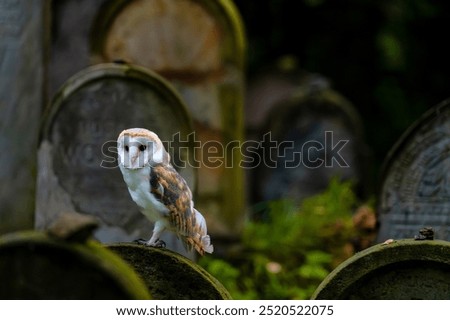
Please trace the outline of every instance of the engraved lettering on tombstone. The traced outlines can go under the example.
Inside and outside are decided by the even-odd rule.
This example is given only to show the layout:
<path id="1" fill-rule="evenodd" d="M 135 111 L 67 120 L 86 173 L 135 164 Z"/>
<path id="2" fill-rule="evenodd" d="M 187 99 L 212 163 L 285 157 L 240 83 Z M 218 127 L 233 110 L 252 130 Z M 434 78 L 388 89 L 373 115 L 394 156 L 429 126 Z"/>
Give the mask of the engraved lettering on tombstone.
<path id="1" fill-rule="evenodd" d="M 38 188 L 36 222 L 38 228 L 46 228 L 61 212 L 74 211 L 97 216 L 102 223 L 96 234 L 97 238 L 103 242 L 120 241 L 130 241 L 139 238 L 147 238 L 151 233 L 152 227 L 149 222 L 140 212 L 130 196 L 117 165 L 116 139 L 120 132 L 127 128 L 138 127 L 147 128 L 154 131 L 165 141 L 170 141 L 175 134 L 180 134 L 184 140 L 192 130 L 191 123 L 184 105 L 179 97 L 169 85 L 157 75 L 145 69 L 126 65 L 106 64 L 85 69 L 68 80 L 55 97 L 45 124 L 39 154 Z M 195 168 L 188 166 L 178 169 L 194 191 L 196 180 Z M 169 149 L 173 157 L 188 162 L 193 153 L 189 152 L 181 154 L 175 149 Z M 169 248 L 175 241 L 171 236 L 167 241 Z"/>
<path id="2" fill-rule="evenodd" d="M 380 226 L 378 241 L 383 241 L 388 238 L 412 238 L 417 231 L 424 227 L 433 227 L 436 239 L 450 240 L 450 188 L 449 184 L 450 160 L 450 100 L 446 100 L 422 116 L 418 121 L 407 130 L 390 152 L 384 165 L 383 180 L 380 193 L 378 210 Z"/>

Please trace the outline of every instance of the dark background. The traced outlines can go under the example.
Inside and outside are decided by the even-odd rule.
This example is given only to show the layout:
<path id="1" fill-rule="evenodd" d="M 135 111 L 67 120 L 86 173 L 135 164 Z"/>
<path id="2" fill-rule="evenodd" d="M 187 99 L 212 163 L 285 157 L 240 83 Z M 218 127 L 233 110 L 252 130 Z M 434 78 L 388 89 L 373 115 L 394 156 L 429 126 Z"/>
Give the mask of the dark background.
<path id="1" fill-rule="evenodd" d="M 449 83 L 450 65 L 449 61 L 450 1 L 400 0 L 385 1 L 357 0 L 234 0 L 243 18 L 249 43 L 248 52 L 248 80 L 252 81 L 259 71 L 285 54 L 295 55 L 301 68 L 309 72 L 320 73 L 331 81 L 333 87 L 353 103 L 362 117 L 365 131 L 365 140 L 372 153 L 371 184 L 375 187 L 379 180 L 381 165 L 390 149 L 405 130 L 427 110 L 450 96 Z"/>

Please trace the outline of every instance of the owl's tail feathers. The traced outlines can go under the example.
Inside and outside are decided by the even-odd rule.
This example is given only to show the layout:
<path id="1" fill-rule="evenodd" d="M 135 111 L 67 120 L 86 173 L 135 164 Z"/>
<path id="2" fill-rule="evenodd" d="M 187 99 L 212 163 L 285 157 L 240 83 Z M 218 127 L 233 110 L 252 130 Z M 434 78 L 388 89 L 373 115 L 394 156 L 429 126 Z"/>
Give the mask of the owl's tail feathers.
<path id="1" fill-rule="evenodd" d="M 195 236 L 185 237 L 183 238 L 186 249 L 191 250 L 192 248 L 196 250 L 200 255 L 204 255 L 206 251 L 206 253 L 212 253 L 214 249 L 212 243 L 211 245 L 210 236 L 208 235 L 201 235 L 197 233 Z"/>
<path id="2" fill-rule="evenodd" d="M 210 254 L 213 253 L 214 249 L 213 245 L 211 244 L 210 237 L 209 235 L 204 235 L 206 236 L 202 236 L 201 239 L 202 247 L 205 252 Z"/>
<path id="3" fill-rule="evenodd" d="M 210 237 L 207 233 L 206 221 L 205 220 L 201 213 L 194 208 L 196 225 L 196 235 L 193 240 L 194 240 L 192 244 L 195 249 L 202 255 L 206 252 L 207 253 L 212 253 L 214 249 L 212 244 L 211 243 Z"/>

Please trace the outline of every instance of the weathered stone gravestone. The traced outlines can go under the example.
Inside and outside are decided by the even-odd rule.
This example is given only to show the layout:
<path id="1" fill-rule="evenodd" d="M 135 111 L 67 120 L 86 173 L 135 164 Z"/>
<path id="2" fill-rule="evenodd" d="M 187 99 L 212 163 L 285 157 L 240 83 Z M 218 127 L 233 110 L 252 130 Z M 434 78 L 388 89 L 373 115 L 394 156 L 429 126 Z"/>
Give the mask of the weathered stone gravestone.
<path id="1" fill-rule="evenodd" d="M 92 233 L 98 226 L 98 219 L 91 216 L 72 213 L 66 213 L 57 218 L 45 232 L 30 231 L 11 233 L 0 237 L 0 299 L 172 299 L 231 299 L 230 295 L 220 282 L 199 266 L 187 258 L 168 250 L 127 243 L 121 243 L 104 246 L 92 239 Z"/>
<path id="2" fill-rule="evenodd" d="M 163 249 L 148 247 L 132 244 L 114 244 L 107 247 L 131 265 L 144 281 L 149 291 L 154 299 L 168 300 L 214 300 L 231 299 L 230 295 L 220 282 L 201 267 L 188 259 L 176 253 Z"/>
<path id="3" fill-rule="evenodd" d="M 259 134 L 260 148 L 260 164 L 252 171 L 255 201 L 267 201 L 285 198 L 292 199 L 299 202 L 305 198 L 325 190 L 332 178 L 338 178 L 344 180 L 351 180 L 356 184 L 361 183 L 365 159 L 361 122 L 358 114 L 352 105 L 342 96 L 326 86 L 321 82 L 314 86 L 314 81 L 306 85 L 297 87 L 290 96 L 282 99 L 272 107 L 267 117 L 268 121 L 262 128 Z"/>
<path id="4" fill-rule="evenodd" d="M 275 107 L 284 101 L 289 100 L 292 96 L 294 92 L 299 91 L 299 89 L 308 90 L 312 88 L 319 89 L 329 88 L 329 84 L 327 79 L 317 74 L 311 74 L 298 68 L 298 60 L 294 56 L 286 55 L 276 60 L 274 64 L 265 67 L 247 81 L 248 83 L 245 98 L 245 128 L 247 137 L 253 139 L 261 133 Z"/>
<path id="5" fill-rule="evenodd" d="M 116 0 L 103 7 L 93 27 L 92 47 L 93 61 L 112 61 L 120 59 L 150 68 L 168 79 L 178 90 L 186 102 L 194 120 L 195 138 L 199 146 L 197 154 L 199 169 L 199 182 L 197 206 L 207 219 L 210 232 L 216 239 L 220 236 L 231 238 L 238 236 L 243 222 L 244 204 L 243 171 L 240 165 L 241 156 L 239 145 L 243 135 L 242 105 L 243 93 L 244 35 L 241 20 L 231 0 L 212 1 L 208 0 L 154 0 L 146 1 L 138 0 L 130 1 Z"/>
<path id="6" fill-rule="evenodd" d="M 132 201 L 117 164 L 116 140 L 121 131 L 128 128 L 139 127 L 150 129 L 158 134 L 162 141 L 171 142 L 174 135 L 179 135 L 183 141 L 192 130 L 191 121 L 181 100 L 169 84 L 160 77 L 146 69 L 119 64 L 104 64 L 86 69 L 70 78 L 56 95 L 48 111 L 43 129 L 38 158 L 38 172 L 36 218 L 36 228 L 45 229 L 63 212 L 78 212 L 92 215 L 100 218 L 101 224 L 95 235 L 101 242 L 130 241 L 139 238 L 148 238 L 151 234 L 152 227 L 147 219 L 139 212 L 136 204 Z M 176 139 L 167 149 L 172 157 L 173 163 L 194 191 L 196 183 L 196 170 L 186 164 L 192 161 L 193 153 L 189 144 L 179 145 Z M 167 234 L 164 238 L 169 248 L 181 248 L 175 237 Z"/>
<path id="7" fill-rule="evenodd" d="M 74 242 L 66 241 L 49 236 L 42 232 L 29 231 L 10 234 L 0 237 L 0 299 L 119 299 L 147 299 L 151 298 L 146 286 L 130 266 L 117 256 L 96 242 L 91 240 L 84 242 Z"/>
<path id="8" fill-rule="evenodd" d="M 49 38 L 49 49 L 47 84 L 47 96 L 49 101 L 66 80 L 76 73 L 92 64 L 90 60 L 90 46 L 89 41 L 91 34 L 99 31 L 92 29 L 92 24 L 102 5 L 110 0 L 59 0 L 57 1 L 49 1 L 50 10 L 49 15 L 51 23 L 51 35 Z"/>
<path id="9" fill-rule="evenodd" d="M 379 197 L 378 216 L 380 227 L 378 235 L 378 241 L 383 241 L 389 238 L 399 239 L 412 237 L 415 231 L 424 226 L 434 227 L 436 239 L 450 240 L 450 100 L 446 100 L 429 111 L 411 127 L 404 134 L 391 151 L 385 164 L 382 183 Z"/>
<path id="10" fill-rule="evenodd" d="M 44 47 L 44 1 L 38 0 L 0 0 L 0 146 L 2 150 L 0 157 L 0 234 L 19 229 L 28 229 L 33 227 L 33 220 L 35 189 L 35 167 L 40 118 L 43 102 L 43 91 Z"/>
<path id="11" fill-rule="evenodd" d="M 426 240 L 422 241 L 408 240 L 399 240 L 388 244 L 378 244 L 356 254 L 333 270 L 319 286 L 313 295 L 312 299 L 323 299 L 327 300 L 334 299 L 340 300 L 344 299 L 375 300 L 387 299 L 392 300 L 406 299 L 411 300 L 429 300 L 433 299 L 440 300 L 450 300 L 450 242 L 438 240 Z"/>

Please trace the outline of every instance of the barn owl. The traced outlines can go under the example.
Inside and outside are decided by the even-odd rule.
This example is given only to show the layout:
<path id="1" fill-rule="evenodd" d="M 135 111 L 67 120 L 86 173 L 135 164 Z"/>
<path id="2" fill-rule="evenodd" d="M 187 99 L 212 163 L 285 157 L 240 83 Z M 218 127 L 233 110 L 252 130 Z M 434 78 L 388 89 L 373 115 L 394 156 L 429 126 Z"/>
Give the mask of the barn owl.
<path id="1" fill-rule="evenodd" d="M 191 191 L 186 182 L 170 163 L 170 157 L 159 138 L 154 132 L 139 127 L 122 131 L 117 140 L 119 166 L 132 198 L 144 215 L 155 224 L 150 240 L 141 242 L 147 245 L 159 247 L 164 246 L 164 242 L 158 238 L 165 229 L 175 232 L 188 250 L 194 249 L 201 254 L 213 252 L 213 247 L 210 241 L 205 220 L 201 213 L 194 208 Z"/>

